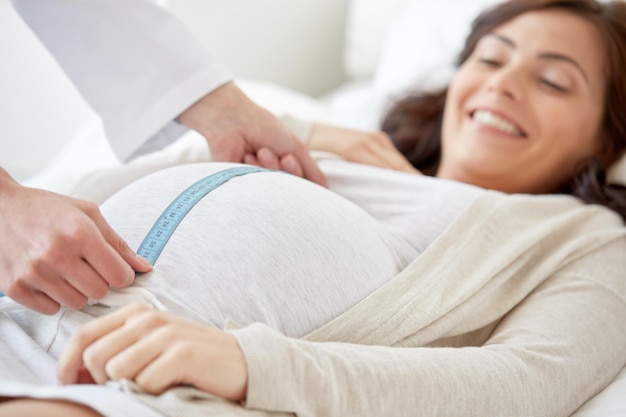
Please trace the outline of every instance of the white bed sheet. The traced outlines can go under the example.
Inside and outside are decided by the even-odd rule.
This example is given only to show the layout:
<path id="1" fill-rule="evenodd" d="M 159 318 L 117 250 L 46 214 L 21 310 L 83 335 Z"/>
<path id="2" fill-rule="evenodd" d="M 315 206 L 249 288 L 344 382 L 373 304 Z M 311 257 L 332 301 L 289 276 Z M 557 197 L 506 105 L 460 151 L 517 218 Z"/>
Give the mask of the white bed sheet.
<path id="1" fill-rule="evenodd" d="M 109 147 L 98 119 L 94 117 L 68 143 L 65 147 L 46 169 L 26 181 L 25 185 L 43 188 L 100 202 L 117 189 L 129 181 L 129 177 L 104 179 L 97 187 L 91 186 L 89 190 L 83 187 L 83 180 L 119 164 Z M 377 108 L 368 83 L 361 83 L 345 86 L 323 99 L 315 99 L 276 85 L 252 81 L 243 81 L 238 83 L 250 97 L 276 114 L 290 114 L 297 117 L 327 122 L 335 122 L 359 128 L 375 127 L 377 121 L 375 116 Z M 130 177 L 143 175 L 161 167 L 209 157 L 202 138 L 196 132 L 190 132 L 180 140 L 161 152 L 143 157 L 130 163 L 135 169 L 131 171 Z M 626 369 L 625 367 L 612 383 L 575 413 L 572 417 L 611 417 L 626 416 Z M 87 183 L 93 184 L 93 176 Z"/>

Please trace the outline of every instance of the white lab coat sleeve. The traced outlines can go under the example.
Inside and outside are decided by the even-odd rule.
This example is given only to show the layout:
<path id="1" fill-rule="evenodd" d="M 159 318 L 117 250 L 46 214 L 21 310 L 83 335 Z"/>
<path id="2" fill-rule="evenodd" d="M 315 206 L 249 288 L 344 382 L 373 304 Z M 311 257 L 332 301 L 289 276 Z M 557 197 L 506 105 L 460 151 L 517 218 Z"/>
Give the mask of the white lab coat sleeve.
<path id="1" fill-rule="evenodd" d="M 174 120 L 179 114 L 203 96 L 232 79 L 228 70 L 211 55 L 203 43 L 193 35 L 185 25 L 173 15 L 155 3 L 145 0 L 12 0 L 15 9 L 48 49 L 73 82 L 85 99 L 101 118 L 108 138 L 115 153 L 122 161 L 161 147 L 180 137 L 187 129 Z"/>

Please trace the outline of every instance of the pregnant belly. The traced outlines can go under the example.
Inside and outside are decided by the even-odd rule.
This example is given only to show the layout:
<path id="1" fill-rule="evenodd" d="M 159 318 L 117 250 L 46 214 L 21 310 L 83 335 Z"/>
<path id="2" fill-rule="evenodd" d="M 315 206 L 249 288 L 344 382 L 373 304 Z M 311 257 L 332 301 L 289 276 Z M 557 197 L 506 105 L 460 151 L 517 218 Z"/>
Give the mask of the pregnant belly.
<path id="1" fill-rule="evenodd" d="M 234 178 L 212 191 L 194 206 L 176 229 L 150 273 L 138 277 L 134 286 L 143 287 L 152 294 L 169 310 L 176 314 L 222 327 L 228 319 L 245 326 L 255 321 L 267 323 L 291 336 L 301 336 L 324 324 L 360 301 L 406 266 L 407 257 L 398 252 L 401 242 L 358 206 L 329 190 L 297 177 L 277 172 L 261 172 Z M 115 195 L 102 206 L 102 212 L 114 228 L 135 250 L 161 213 L 183 190 L 197 180 L 236 164 L 204 163 L 170 168 L 140 179 Z"/>

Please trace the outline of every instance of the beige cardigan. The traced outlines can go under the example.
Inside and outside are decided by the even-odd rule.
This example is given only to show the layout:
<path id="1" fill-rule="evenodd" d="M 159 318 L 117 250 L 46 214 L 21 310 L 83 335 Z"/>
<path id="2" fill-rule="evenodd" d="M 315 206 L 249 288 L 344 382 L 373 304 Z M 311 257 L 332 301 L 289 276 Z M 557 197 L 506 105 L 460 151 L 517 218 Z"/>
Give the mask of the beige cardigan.
<path id="1" fill-rule="evenodd" d="M 491 192 L 480 198 L 421 256 L 395 278 L 351 310 L 311 334 L 304 341 L 286 338 L 262 324 L 234 331 L 245 354 L 249 369 L 247 408 L 295 413 L 299 416 L 395 416 L 567 416 L 607 385 L 626 364 L 626 230 L 617 216 L 602 207 L 581 205 L 575 198 L 564 196 L 512 196 Z"/>
<path id="2" fill-rule="evenodd" d="M 246 404 L 232 404 L 189 387 L 176 387 L 157 397 L 138 392 L 132 383 L 125 384 L 139 399 L 171 416 L 265 416 L 294 415 L 305 417 L 501 416 L 567 416 L 607 385 L 626 364 L 626 229 L 617 215 L 602 207 L 582 204 L 570 196 L 528 196 L 486 192 L 411 265 L 362 302 L 301 340 L 286 337 L 261 323 L 233 330 L 246 357 L 250 375 Z"/>

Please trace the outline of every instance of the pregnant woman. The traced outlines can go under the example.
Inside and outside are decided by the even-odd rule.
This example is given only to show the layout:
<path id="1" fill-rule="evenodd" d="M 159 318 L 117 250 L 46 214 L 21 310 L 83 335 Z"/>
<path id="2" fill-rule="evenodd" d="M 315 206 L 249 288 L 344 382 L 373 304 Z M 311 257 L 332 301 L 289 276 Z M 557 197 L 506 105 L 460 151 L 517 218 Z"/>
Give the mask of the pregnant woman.
<path id="1" fill-rule="evenodd" d="M 626 3 L 577 0 L 513 0 L 486 11 L 475 23 L 450 86 L 439 96 L 423 96 L 400 103 L 386 122 L 400 149 L 428 176 L 333 160 L 321 162 L 330 190 L 280 172 L 258 172 L 234 178 L 205 196 L 181 222 L 150 273 L 139 276 L 131 289 L 115 291 L 81 311 L 66 310 L 47 318 L 20 308 L 0 317 L 0 416 L 56 409 L 61 415 L 310 416 L 502 416 L 568 416 L 607 385 L 626 364 L 626 279 L 625 188 L 606 182 L 605 170 L 623 154 L 626 146 L 624 58 Z M 196 164 L 159 171 L 124 188 L 101 207 L 105 217 L 133 247 L 137 248 L 165 207 L 193 182 L 234 165 Z M 421 137 L 414 109 L 434 97 L 440 105 Z M 426 158 L 414 157 L 423 146 L 410 140 L 415 132 L 420 140 L 437 140 L 441 149 Z"/>

